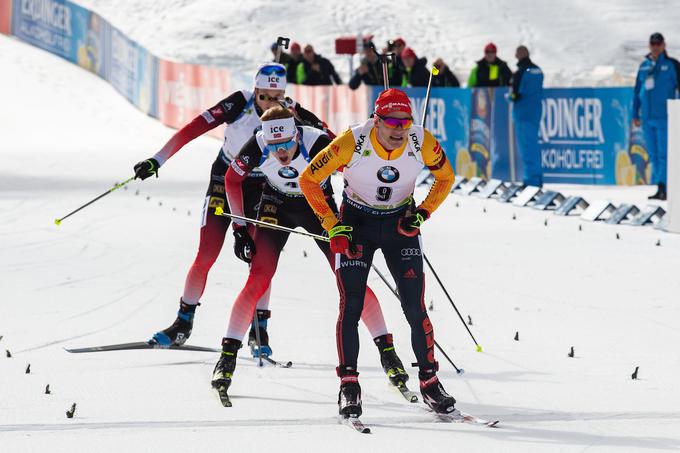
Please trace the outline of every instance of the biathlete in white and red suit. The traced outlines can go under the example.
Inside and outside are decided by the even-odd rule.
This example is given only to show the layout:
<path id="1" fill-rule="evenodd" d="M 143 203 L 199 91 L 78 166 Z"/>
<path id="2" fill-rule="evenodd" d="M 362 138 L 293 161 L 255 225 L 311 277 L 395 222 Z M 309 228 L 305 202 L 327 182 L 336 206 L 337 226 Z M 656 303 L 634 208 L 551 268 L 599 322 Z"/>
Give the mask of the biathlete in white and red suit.
<path id="1" fill-rule="evenodd" d="M 331 250 L 337 253 L 335 267 L 340 295 L 340 311 L 336 329 L 339 361 L 338 374 L 341 380 L 338 410 L 345 416 L 359 416 L 362 411 L 357 365 L 359 346 L 357 324 L 364 302 L 363 294 L 375 251 L 381 249 L 390 272 L 397 285 L 403 311 L 411 328 L 412 347 L 418 363 L 421 394 L 425 402 L 436 412 L 448 413 L 454 410 L 455 399 L 446 393 L 436 374 L 438 367 L 434 354 L 434 333 L 424 302 L 423 254 L 419 228 L 446 198 L 454 181 L 453 169 L 439 143 L 429 131 L 413 123 L 410 101 L 404 91 L 389 89 L 380 94 L 376 101 L 374 115 L 364 123 L 351 128 L 335 139 L 311 161 L 299 178 L 301 190 L 328 232 Z M 336 207 L 329 204 L 322 188 L 323 181 L 339 167 L 344 167 L 343 173 L 345 185 L 341 213 L 338 218 Z M 436 180 L 426 198 L 416 207 L 413 195 L 416 179 L 425 165 Z"/>
<path id="2" fill-rule="evenodd" d="M 328 146 L 331 140 L 323 131 L 310 127 L 296 125 L 292 112 L 281 107 L 274 107 L 262 114 L 262 129 L 248 141 L 238 155 L 233 159 L 225 176 L 227 196 L 233 214 L 245 216 L 244 187 L 247 183 L 249 174 L 257 168 L 264 174 L 266 181 L 262 193 L 257 216 L 258 220 L 289 228 L 301 227 L 310 233 L 321 235 L 324 230 L 299 188 L 298 176 L 317 155 L 320 151 Z M 223 352 L 215 368 L 212 383 L 214 387 L 229 388 L 236 363 L 236 357 L 246 330 L 250 324 L 257 302 L 267 290 L 276 271 L 279 256 L 289 236 L 289 232 L 257 226 L 252 239 L 243 221 L 234 219 L 233 226 L 237 236 L 235 250 L 236 256 L 251 264 L 249 277 L 233 306 L 227 332 L 222 341 Z M 372 290 L 365 286 L 363 297 L 363 310 L 360 315 L 378 347 L 382 365 L 391 382 L 395 385 L 408 379 L 402 363 L 396 353 L 392 341 L 392 335 L 388 333 L 380 306 Z M 331 209 L 335 209 L 331 184 L 326 177 L 321 183 L 321 190 Z M 328 242 L 315 241 L 332 268 L 334 259 Z"/>
<path id="3" fill-rule="evenodd" d="M 202 113 L 178 131 L 153 157 L 138 163 L 134 167 L 136 178 L 145 179 L 153 175 L 158 176 L 158 169 L 187 143 L 222 124 L 226 124 L 223 144 L 210 172 L 210 180 L 203 208 L 198 252 L 187 276 L 177 318 L 171 326 L 155 334 L 151 341 L 162 347 L 183 344 L 191 334 L 195 310 L 204 291 L 208 273 L 220 253 L 230 222 L 229 217 L 213 215 L 217 206 L 229 212 L 224 189 L 224 175 L 231 161 L 260 126 L 260 115 L 266 110 L 281 103 L 294 109 L 298 119 L 305 124 L 324 129 L 326 125 L 312 113 L 304 109 L 289 98 L 284 97 L 286 85 L 286 68 L 280 64 L 270 63 L 261 66 L 256 73 L 253 91 L 238 90 Z M 243 182 L 243 208 L 245 215 L 252 217 L 256 214 L 264 180 L 263 174 L 255 168 Z M 268 308 L 270 291 L 268 287 L 258 302 L 259 327 L 262 347 L 262 353 L 271 355 L 266 328 L 270 312 Z M 255 334 L 254 325 L 249 334 L 254 342 Z M 236 240 L 243 233 L 235 232 Z"/>

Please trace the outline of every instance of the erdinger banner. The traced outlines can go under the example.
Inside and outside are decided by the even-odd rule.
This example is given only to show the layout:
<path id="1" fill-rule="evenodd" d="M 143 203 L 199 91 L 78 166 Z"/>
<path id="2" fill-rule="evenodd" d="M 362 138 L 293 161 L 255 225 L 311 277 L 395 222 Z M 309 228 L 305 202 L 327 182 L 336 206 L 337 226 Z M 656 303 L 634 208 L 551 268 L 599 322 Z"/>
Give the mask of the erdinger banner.
<path id="1" fill-rule="evenodd" d="M 158 81 L 158 117 L 165 124 L 175 128 L 180 128 L 207 109 L 216 104 L 234 91 L 229 71 L 223 68 L 211 67 L 179 63 L 161 60 L 159 64 Z M 222 139 L 223 133 L 222 127 L 211 130 L 210 134 Z"/>
<path id="2" fill-rule="evenodd" d="M 14 0 L 12 10 L 12 34 L 24 41 L 58 55 L 72 62 L 78 64 L 79 56 L 87 52 L 88 41 L 87 32 L 92 14 L 91 12 L 73 3 L 63 0 Z"/>
<path id="3" fill-rule="evenodd" d="M 469 151 L 470 135 L 471 98 L 469 89 L 433 88 L 431 92 L 425 126 L 439 141 L 458 174 L 462 174 L 459 166 L 465 167 L 466 171 L 473 171 L 472 158 Z M 403 88 L 411 101 L 412 110 L 415 124 L 421 124 L 426 92 L 426 88 Z M 375 101 L 383 88 L 374 86 L 370 88 L 368 103 L 369 113 L 372 113 Z"/>
<path id="4" fill-rule="evenodd" d="M 578 88 L 544 90 L 543 110 L 539 134 L 539 142 L 541 146 L 541 163 L 546 183 L 610 184 L 647 184 L 649 171 L 648 159 L 641 131 L 631 129 L 632 115 L 632 90 L 628 88 Z"/>
<path id="5" fill-rule="evenodd" d="M 114 27 L 108 27 L 107 38 L 105 42 L 106 55 L 108 56 L 108 70 L 105 77 L 116 90 L 142 111 L 154 117 L 158 117 L 157 87 L 158 73 L 158 59 L 144 48 L 127 37 Z"/>

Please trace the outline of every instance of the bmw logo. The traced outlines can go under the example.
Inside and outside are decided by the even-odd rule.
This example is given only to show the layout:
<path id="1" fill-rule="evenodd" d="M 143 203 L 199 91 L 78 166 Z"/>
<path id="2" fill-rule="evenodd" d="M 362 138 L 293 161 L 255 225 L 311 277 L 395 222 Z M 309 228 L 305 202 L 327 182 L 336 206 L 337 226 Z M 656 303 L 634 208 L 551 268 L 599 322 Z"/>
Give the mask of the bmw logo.
<path id="1" fill-rule="evenodd" d="M 294 179 L 298 177 L 299 175 L 298 171 L 294 168 L 289 166 L 286 166 L 279 169 L 278 173 L 280 177 L 287 179 Z"/>
<path id="2" fill-rule="evenodd" d="M 399 178 L 399 173 L 397 169 L 391 166 L 384 166 L 377 171 L 377 176 L 380 181 L 384 183 L 391 183 L 396 182 Z"/>

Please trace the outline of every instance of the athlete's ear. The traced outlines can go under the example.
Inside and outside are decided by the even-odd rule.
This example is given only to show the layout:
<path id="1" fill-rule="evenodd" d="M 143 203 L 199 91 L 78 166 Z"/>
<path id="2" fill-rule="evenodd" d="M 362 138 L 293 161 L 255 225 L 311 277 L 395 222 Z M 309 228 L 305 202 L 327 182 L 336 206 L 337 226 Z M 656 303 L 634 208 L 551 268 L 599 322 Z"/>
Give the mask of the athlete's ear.
<path id="1" fill-rule="evenodd" d="M 379 118 L 376 114 L 373 118 L 374 126 L 375 127 L 377 127 Z"/>

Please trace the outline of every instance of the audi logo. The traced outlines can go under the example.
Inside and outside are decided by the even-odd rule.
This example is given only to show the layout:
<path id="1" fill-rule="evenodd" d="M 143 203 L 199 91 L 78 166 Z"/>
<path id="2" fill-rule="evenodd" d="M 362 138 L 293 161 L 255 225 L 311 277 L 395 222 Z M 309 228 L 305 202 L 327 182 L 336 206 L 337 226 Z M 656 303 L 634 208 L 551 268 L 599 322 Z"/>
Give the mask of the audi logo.
<path id="1" fill-rule="evenodd" d="M 421 249 L 417 248 L 403 248 L 405 249 L 401 249 L 401 256 L 421 256 Z"/>

